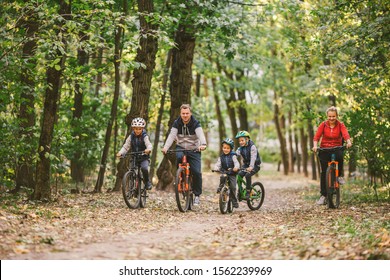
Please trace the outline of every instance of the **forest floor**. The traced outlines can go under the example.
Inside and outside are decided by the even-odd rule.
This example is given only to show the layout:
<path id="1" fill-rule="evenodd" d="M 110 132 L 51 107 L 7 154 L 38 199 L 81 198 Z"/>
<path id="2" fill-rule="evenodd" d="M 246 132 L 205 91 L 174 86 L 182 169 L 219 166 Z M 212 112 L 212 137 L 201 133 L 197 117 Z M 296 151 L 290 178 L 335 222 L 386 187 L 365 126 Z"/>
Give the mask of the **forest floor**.
<path id="1" fill-rule="evenodd" d="M 338 210 L 331 210 L 315 204 L 318 194 L 318 182 L 310 180 L 300 175 L 293 175 L 286 177 L 266 166 L 253 181 L 259 180 L 264 184 L 266 194 L 263 206 L 258 211 L 251 211 L 243 201 L 233 213 L 224 215 L 219 212 L 217 195 L 215 191 L 220 176 L 212 173 L 203 173 L 204 180 L 200 206 L 193 211 L 182 213 L 177 210 L 174 193 L 152 190 L 148 199 L 146 208 L 134 210 L 127 208 L 120 193 L 82 194 L 72 194 L 57 196 L 53 202 L 44 204 L 36 204 L 30 201 L 16 200 L 2 192 L 0 215 L 0 259 L 30 259 L 49 260 L 62 259 L 159 260 L 185 259 L 189 260 L 212 259 L 265 259 L 274 260 L 303 259 L 390 259 L 390 203 L 343 203 Z"/>

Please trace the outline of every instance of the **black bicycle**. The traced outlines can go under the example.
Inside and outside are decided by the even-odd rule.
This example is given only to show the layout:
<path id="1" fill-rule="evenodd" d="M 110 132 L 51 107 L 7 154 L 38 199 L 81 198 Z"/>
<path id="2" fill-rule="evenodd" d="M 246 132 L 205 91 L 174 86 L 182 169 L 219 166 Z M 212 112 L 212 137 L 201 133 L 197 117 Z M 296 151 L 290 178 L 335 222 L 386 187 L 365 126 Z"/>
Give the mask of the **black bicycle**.
<path id="1" fill-rule="evenodd" d="M 336 152 L 341 150 L 341 151 L 345 150 L 345 146 L 337 146 L 332 148 L 318 148 L 318 151 L 326 152 L 331 154 L 331 159 L 328 163 L 328 166 L 326 172 L 327 201 L 328 208 L 339 208 L 340 202 L 340 185 L 338 181 L 339 176 L 338 161 L 336 161 Z"/>
<path id="2" fill-rule="evenodd" d="M 233 195 L 231 192 L 229 184 L 228 175 L 227 176 L 228 171 L 220 170 L 212 170 L 212 172 L 217 172 L 221 174 L 220 177 L 220 183 L 218 188 L 219 190 L 219 207 L 220 211 L 222 214 L 231 213 L 233 212 Z"/>
<path id="3" fill-rule="evenodd" d="M 146 186 L 143 182 L 143 177 L 141 169 L 140 162 L 141 162 L 140 157 L 146 153 L 143 152 L 133 152 L 128 154 L 124 157 L 130 156 L 129 170 L 125 174 L 123 178 L 122 185 L 122 191 L 123 197 L 127 206 L 132 209 L 135 209 L 140 207 L 143 208 L 146 206 L 147 192 Z"/>

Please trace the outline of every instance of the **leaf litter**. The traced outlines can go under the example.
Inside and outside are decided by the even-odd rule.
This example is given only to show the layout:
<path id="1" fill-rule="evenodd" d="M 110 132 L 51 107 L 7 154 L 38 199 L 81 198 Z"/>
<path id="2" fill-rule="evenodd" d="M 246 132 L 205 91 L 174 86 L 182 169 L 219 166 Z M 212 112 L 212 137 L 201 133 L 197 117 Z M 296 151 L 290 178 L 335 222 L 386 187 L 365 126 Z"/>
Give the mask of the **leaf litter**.
<path id="1" fill-rule="evenodd" d="M 153 189 L 149 194 L 146 208 L 131 210 L 125 204 L 120 193 L 83 194 L 58 196 L 54 202 L 43 204 L 29 203 L 22 205 L 4 205 L 0 211 L 0 259 L 216 259 L 302 259 L 390 259 L 390 205 L 385 203 L 377 204 L 341 205 L 340 209 L 330 210 L 323 206 L 316 206 L 314 198 L 318 192 L 318 182 L 310 180 L 299 175 L 284 176 L 276 173 L 272 175 L 260 175 L 256 179 L 264 183 L 266 195 L 263 206 L 258 211 L 251 211 L 244 201 L 240 202 L 240 207 L 230 214 L 223 215 L 219 212 L 217 195 L 215 191 L 219 178 L 213 174 L 205 172 L 200 207 L 183 214 L 177 210 L 174 193 L 161 191 Z"/>

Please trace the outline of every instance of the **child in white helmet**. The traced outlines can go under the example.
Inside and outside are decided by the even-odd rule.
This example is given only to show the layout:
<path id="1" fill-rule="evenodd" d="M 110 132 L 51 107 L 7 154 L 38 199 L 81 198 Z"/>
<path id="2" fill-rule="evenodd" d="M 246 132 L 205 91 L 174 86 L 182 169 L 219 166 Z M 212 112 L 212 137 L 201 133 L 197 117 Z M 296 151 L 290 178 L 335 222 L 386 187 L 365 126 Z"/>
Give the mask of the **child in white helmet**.
<path id="1" fill-rule="evenodd" d="M 131 148 L 131 152 L 144 152 L 145 154 L 139 157 L 139 161 L 141 168 L 145 185 L 148 190 L 152 189 L 152 184 L 149 179 L 149 174 L 148 170 L 150 159 L 150 154 L 152 149 L 152 145 L 147 134 L 146 129 L 145 131 L 146 121 L 142 118 L 138 117 L 133 119 L 131 124 L 132 130 L 131 134 L 129 136 L 126 140 L 123 146 L 116 156 L 119 157 L 124 156 Z"/>

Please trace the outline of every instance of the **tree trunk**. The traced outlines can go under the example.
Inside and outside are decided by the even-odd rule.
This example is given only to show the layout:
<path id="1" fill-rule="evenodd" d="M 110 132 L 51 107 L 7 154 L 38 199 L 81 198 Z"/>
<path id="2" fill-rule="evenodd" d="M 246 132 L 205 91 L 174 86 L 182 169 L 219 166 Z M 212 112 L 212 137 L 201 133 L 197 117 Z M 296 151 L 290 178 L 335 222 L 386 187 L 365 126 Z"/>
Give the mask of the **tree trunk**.
<path id="1" fill-rule="evenodd" d="M 284 133 L 285 121 L 283 116 L 280 117 L 280 111 L 278 103 L 278 98 L 276 90 L 274 92 L 274 103 L 275 101 L 274 108 L 274 120 L 280 144 L 281 158 L 281 159 L 283 166 L 284 175 L 288 175 L 289 168 L 288 155 L 286 140 Z"/>
<path id="2" fill-rule="evenodd" d="M 311 120 L 308 121 L 309 140 L 310 152 L 313 148 L 314 129 L 313 126 Z M 311 155 L 312 177 L 312 179 L 317 181 L 317 169 L 316 164 L 315 155 L 313 152 Z M 311 109 L 311 108 L 309 104 L 307 104 L 307 108 L 310 113 Z"/>
<path id="3" fill-rule="evenodd" d="M 302 168 L 304 176 L 307 177 L 309 176 L 308 171 L 308 146 L 307 144 L 308 138 L 303 127 L 302 127 L 299 129 L 301 141 L 302 159 Z"/>
<path id="4" fill-rule="evenodd" d="M 235 110 L 233 105 L 236 101 L 235 95 L 234 88 L 230 87 L 227 89 L 229 93 L 229 97 L 226 99 L 225 97 L 226 107 L 227 105 L 227 110 L 231 125 L 233 135 L 235 136 L 238 132 L 238 128 L 236 114 Z M 225 69 L 224 72 L 227 77 L 233 82 L 233 74 Z M 238 140 L 234 138 L 235 144 L 235 146 L 238 147 Z"/>
<path id="5" fill-rule="evenodd" d="M 20 127 L 19 138 L 24 140 L 26 144 L 26 152 L 19 156 L 16 169 L 16 184 L 14 192 L 18 192 L 23 185 L 33 190 L 35 184 L 33 170 L 33 156 L 35 148 L 33 145 L 33 128 L 35 124 L 35 111 L 34 106 L 35 100 L 33 92 L 34 90 L 34 83 L 33 70 L 36 65 L 36 58 L 34 57 L 36 50 L 37 40 L 35 36 L 39 26 L 35 18 L 36 14 L 32 11 L 25 14 L 25 20 L 22 22 L 21 27 L 26 29 L 26 41 L 23 46 L 22 53 L 24 62 L 21 71 L 21 82 L 23 90 L 21 94 L 21 102 L 19 111 Z"/>
<path id="6" fill-rule="evenodd" d="M 38 150 L 39 160 L 36 169 L 36 181 L 35 190 L 33 195 L 33 199 L 38 200 L 51 200 L 50 173 L 50 167 L 51 169 L 50 158 L 51 146 L 54 130 L 54 126 L 57 116 L 57 109 L 60 96 L 60 86 L 62 70 L 65 60 L 65 56 L 59 51 L 56 52 L 57 57 L 52 58 L 55 59 L 60 58 L 59 62 L 56 65 L 48 66 L 46 73 L 47 79 L 47 85 L 45 94 L 44 109 L 42 121 L 41 133 L 39 141 L 39 146 Z M 61 0 L 60 2 L 59 15 L 66 19 L 71 15 L 71 6 L 67 4 L 67 1 Z M 64 21 L 61 21 L 57 30 L 62 30 L 62 26 L 64 25 Z M 63 45 L 67 45 L 64 41 Z"/>
<path id="7" fill-rule="evenodd" d="M 126 118 L 126 123 L 128 127 L 126 138 L 131 132 L 131 121 L 137 117 L 141 117 L 148 121 L 148 107 L 149 103 L 152 78 L 156 63 L 155 61 L 158 48 L 158 41 L 156 35 L 158 28 L 158 26 L 148 19 L 147 15 L 153 14 L 154 10 L 153 0 L 138 0 L 138 10 L 140 14 L 139 21 L 140 19 L 140 40 L 135 61 L 146 66 L 144 67 L 139 67 L 134 70 L 132 84 L 133 91 L 130 111 Z M 121 185 L 122 178 L 126 171 L 124 160 L 120 160 L 117 166 L 116 182 L 115 185 L 114 190 L 119 190 Z"/>
<path id="8" fill-rule="evenodd" d="M 159 153 L 158 145 L 160 137 L 162 120 L 163 115 L 166 96 L 166 95 L 168 91 L 168 83 L 169 71 L 171 67 L 172 55 L 172 50 L 169 50 L 167 56 L 166 63 L 165 63 L 163 79 L 162 84 L 162 95 L 156 126 L 155 137 L 153 145 L 153 149 L 151 158 L 150 177 L 151 178 L 153 178 L 155 172 L 156 160 L 158 151 Z"/>
<path id="9" fill-rule="evenodd" d="M 83 154 L 81 146 L 83 141 L 82 132 L 80 128 L 80 123 L 79 121 L 82 116 L 83 112 L 83 91 L 81 87 L 80 82 L 76 82 L 75 86 L 74 105 L 73 117 L 72 134 L 74 140 L 73 144 L 74 152 L 73 157 L 71 160 L 71 177 L 76 183 L 80 182 L 84 182 L 85 175 L 84 174 L 84 167 L 83 162 L 81 159 Z M 82 70 L 88 63 L 88 54 L 84 49 L 80 48 L 78 51 L 78 55 L 77 59 L 78 61 L 78 65 Z M 90 38 L 82 31 L 80 31 L 79 36 L 81 45 Z M 82 76 L 82 71 L 78 74 Z"/>
<path id="10" fill-rule="evenodd" d="M 168 124 L 170 129 L 175 119 L 180 115 L 180 106 L 184 103 L 190 103 L 192 79 L 192 67 L 195 45 L 195 38 L 193 34 L 193 28 L 191 27 L 180 24 L 175 36 L 175 40 L 176 48 L 173 48 L 172 52 L 172 70 L 170 78 L 171 83 L 170 84 L 171 106 L 169 123 Z M 157 175 L 159 180 L 157 188 L 159 189 L 166 190 L 173 189 L 173 183 L 176 166 L 176 157 L 172 154 L 164 157 L 157 171 Z"/>
<path id="11" fill-rule="evenodd" d="M 214 96 L 215 106 L 218 124 L 219 139 L 219 143 L 221 143 L 226 136 L 226 130 L 224 121 L 220 107 L 220 100 L 216 87 L 216 79 L 214 78 L 212 78 L 212 83 Z"/>
<path id="12" fill-rule="evenodd" d="M 288 113 L 288 120 L 289 124 L 288 135 L 289 153 L 289 172 L 293 173 L 294 172 L 295 158 L 295 154 L 293 146 L 293 129 L 292 114 L 291 109 Z"/>
<path id="13" fill-rule="evenodd" d="M 99 171 L 97 180 L 94 191 L 99 193 L 102 192 L 102 188 L 104 180 L 105 173 L 108 156 L 111 136 L 113 125 L 117 116 L 117 108 L 120 90 L 120 68 L 119 70 L 120 65 L 121 51 L 120 44 L 123 32 L 123 28 L 121 27 L 117 27 L 117 31 L 115 35 L 115 48 L 114 55 L 115 85 L 114 94 L 112 103 L 111 110 L 110 118 L 108 122 L 105 137 L 105 144 L 103 150 Z M 123 1 L 125 7 L 127 5 L 127 1 Z"/>
<path id="14" fill-rule="evenodd" d="M 246 101 L 245 89 L 239 88 L 237 88 L 238 98 L 239 104 L 238 109 L 238 113 L 240 124 L 240 130 L 244 130 L 249 131 L 248 116 L 246 106 L 247 102 Z M 239 82 L 243 83 L 243 81 L 242 81 L 245 76 L 244 71 L 240 69 L 239 74 L 236 78 L 237 82 Z"/>

